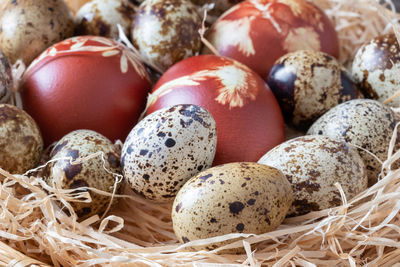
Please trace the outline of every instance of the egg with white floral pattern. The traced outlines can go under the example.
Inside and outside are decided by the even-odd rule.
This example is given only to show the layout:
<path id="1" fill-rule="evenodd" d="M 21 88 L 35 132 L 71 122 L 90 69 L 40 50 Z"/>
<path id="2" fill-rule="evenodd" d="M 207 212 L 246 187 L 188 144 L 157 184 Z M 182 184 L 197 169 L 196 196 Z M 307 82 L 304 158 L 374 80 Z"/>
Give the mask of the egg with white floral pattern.
<path id="1" fill-rule="evenodd" d="M 131 50 L 111 39 L 97 36 L 82 36 L 65 40 L 49 48 L 32 63 L 24 75 L 20 90 L 24 108 L 37 122 L 43 134 L 45 144 L 49 145 L 71 131 L 79 129 L 89 129 L 104 135 L 112 141 L 119 139 L 123 141 L 136 123 L 145 106 L 147 96 L 151 86 L 150 79 L 145 67 Z"/>
<path id="2" fill-rule="evenodd" d="M 133 190 L 148 199 L 159 202 L 167 202 L 172 200 L 184 183 L 199 172 L 208 168 L 212 165 L 216 150 L 217 137 L 215 121 L 208 111 L 196 105 L 178 105 L 172 107 L 159 110 L 147 116 L 134 127 L 123 146 L 122 155 L 123 174 Z"/>

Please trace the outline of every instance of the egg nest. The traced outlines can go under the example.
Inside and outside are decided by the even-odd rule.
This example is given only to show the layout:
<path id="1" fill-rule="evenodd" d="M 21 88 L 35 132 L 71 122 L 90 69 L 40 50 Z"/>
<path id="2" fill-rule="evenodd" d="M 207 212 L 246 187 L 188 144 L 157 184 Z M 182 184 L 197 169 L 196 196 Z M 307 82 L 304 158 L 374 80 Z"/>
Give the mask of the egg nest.
<path id="1" fill-rule="evenodd" d="M 258 266 L 262 265 L 287 266 L 354 266 L 368 264 L 375 266 L 391 266 L 400 261 L 400 170 L 390 170 L 390 165 L 400 158 L 400 154 L 393 153 L 395 138 L 392 139 L 387 160 L 383 162 L 382 177 L 375 185 L 351 199 L 346 199 L 339 184 L 336 185 L 342 196 L 342 205 L 338 207 L 311 213 L 298 217 L 286 219 L 277 230 L 260 235 L 244 234 L 233 234 L 181 244 L 177 240 L 172 228 L 171 215 L 171 204 L 154 204 L 137 197 L 128 189 L 121 195 L 112 196 L 121 199 L 117 207 L 110 207 L 109 211 L 102 219 L 96 215 L 82 222 L 78 222 L 68 202 L 72 200 L 91 201 L 88 193 L 56 189 L 45 184 L 42 179 L 29 173 L 25 175 L 11 175 L 0 168 L 0 174 L 6 177 L 0 184 L 0 265 L 27 266 L 33 264 L 37 266 L 52 266 L 134 265 L 166 266 L 187 265 L 208 266 L 208 264 L 229 264 L 229 266 Z M 373 0 L 314 0 L 326 13 L 335 24 L 341 44 L 341 61 L 345 62 L 352 58 L 356 50 L 361 44 L 375 36 L 392 31 L 399 32 L 397 22 L 399 17 Z M 188 247 L 200 247 L 232 239 L 230 244 L 211 251 L 188 251 Z M 222 250 L 242 248 L 237 254 L 228 254 Z M 388 2 L 389 7 L 394 8 L 391 2 Z M 102 156 L 100 152 L 92 157 Z M 58 205 L 60 201 L 65 205 Z"/>

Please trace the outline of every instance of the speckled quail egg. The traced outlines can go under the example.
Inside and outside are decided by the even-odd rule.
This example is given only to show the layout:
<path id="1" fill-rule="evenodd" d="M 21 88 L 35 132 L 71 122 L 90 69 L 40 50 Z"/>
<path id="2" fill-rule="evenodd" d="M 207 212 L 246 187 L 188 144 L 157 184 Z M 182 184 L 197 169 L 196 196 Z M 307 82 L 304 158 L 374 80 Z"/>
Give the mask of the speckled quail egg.
<path id="1" fill-rule="evenodd" d="M 116 185 L 116 193 L 121 192 L 122 184 L 118 175 L 121 173 L 120 160 L 120 156 L 116 147 L 104 136 L 96 132 L 89 130 L 76 130 L 66 135 L 55 145 L 50 154 L 51 160 L 59 159 L 49 164 L 46 170 L 46 179 L 49 186 L 54 184 L 57 188 L 66 189 L 75 189 L 83 187 L 90 187 L 110 193 L 114 192 L 114 185 Z M 84 219 L 96 214 L 104 212 L 110 201 L 110 197 L 89 191 L 92 199 L 91 203 L 75 202 L 70 203 L 79 218 Z M 96 152 L 100 152 L 98 155 L 94 156 Z"/>
<path id="2" fill-rule="evenodd" d="M 343 103 L 332 109 L 318 119 L 310 128 L 307 133 L 311 135 L 320 135 L 329 136 L 336 139 L 343 140 L 354 145 L 361 147 L 366 150 L 373 153 L 378 158 L 383 161 L 387 158 L 388 147 L 396 124 L 395 115 L 391 109 L 375 100 L 362 99 L 353 100 Z M 363 150 L 359 149 L 359 152 L 365 163 L 367 170 L 369 181 L 369 186 L 375 184 L 381 170 L 381 164 L 372 156 Z"/>
<path id="3" fill-rule="evenodd" d="M 0 104 L 0 167 L 8 172 L 16 174 L 21 174 L 35 167 L 40 159 L 43 148 L 43 140 L 39 129 L 36 123 L 26 112 L 19 108 L 8 104 Z"/>
<path id="4" fill-rule="evenodd" d="M 325 53 L 316 51 L 301 50 L 287 54 L 276 61 L 271 70 L 268 77 L 267 82 L 271 89 L 274 93 L 282 109 L 286 122 L 299 129 L 306 130 L 314 121 L 331 108 L 341 103 L 361 96 L 358 89 L 349 77 L 344 69 L 335 58 Z"/>
<path id="5" fill-rule="evenodd" d="M 12 63 L 21 58 L 27 66 L 37 56 L 48 47 L 57 42 L 65 39 L 73 35 L 73 30 L 74 26 L 71 12 L 63 0 L 14 0 L 7 3 L 0 12 L 0 47 Z"/>
<path id="6" fill-rule="evenodd" d="M 96 35 L 103 36 L 115 39 L 119 39 L 119 30 L 118 32 L 117 24 L 121 25 L 126 35 L 129 35 L 131 25 L 134 12 L 134 7 L 128 0 L 92 0 L 81 7 L 76 15 L 76 33 L 79 35 Z"/>
<path id="7" fill-rule="evenodd" d="M 181 243 L 218 236 L 231 233 L 245 233 L 260 234 L 274 230 L 282 223 L 292 203 L 292 190 L 290 184 L 280 170 L 261 164 L 240 162 L 242 163 L 230 163 L 214 167 L 200 173 L 188 181 L 179 192 L 173 204 L 172 213 L 173 229 Z M 222 243 L 207 247 L 207 249 L 211 249 Z"/>
<path id="8" fill-rule="evenodd" d="M 13 87 L 13 80 L 11 68 L 10 64 L 8 60 L 2 51 L 0 49 L 0 103 L 6 103 L 9 99 L 11 95 Z"/>
<path id="9" fill-rule="evenodd" d="M 288 216 L 293 216 L 302 215 L 312 211 L 316 211 L 333 207 L 341 204 L 341 197 L 339 191 L 334 184 L 339 182 L 348 200 L 367 188 L 367 174 L 363 161 L 355 148 L 343 141 L 337 141 L 331 138 L 323 136 L 305 136 L 292 139 L 276 147 L 265 154 L 258 162 L 281 170 L 291 184 L 293 191 L 293 204 L 289 211 Z"/>
<path id="10" fill-rule="evenodd" d="M 385 35 L 379 36 L 359 48 L 354 59 L 352 67 L 352 72 L 354 79 L 358 82 L 366 97 L 374 99 L 383 102 L 394 95 L 400 89 L 400 48 L 395 35 L 393 34 L 389 34 Z M 400 96 L 387 103 L 390 105 L 398 107 L 400 106 Z"/>
<path id="11" fill-rule="evenodd" d="M 135 16 L 133 25 L 132 26 L 131 37 L 135 45 L 144 59 L 164 71 L 177 62 L 183 59 L 194 55 L 200 51 L 201 47 L 201 43 L 200 36 L 198 31 L 201 27 L 201 20 L 194 5 L 190 2 L 186 0 L 146 0 L 140 6 Z"/>
<path id="12" fill-rule="evenodd" d="M 124 176 L 134 191 L 148 199 L 160 202 L 167 202 L 172 200 L 184 183 L 197 173 L 210 167 L 215 155 L 217 138 L 215 121 L 210 113 L 201 107 L 193 105 L 177 105 L 172 107 L 159 110 L 147 116 L 134 127 L 125 141 L 122 151 L 122 163 Z"/>

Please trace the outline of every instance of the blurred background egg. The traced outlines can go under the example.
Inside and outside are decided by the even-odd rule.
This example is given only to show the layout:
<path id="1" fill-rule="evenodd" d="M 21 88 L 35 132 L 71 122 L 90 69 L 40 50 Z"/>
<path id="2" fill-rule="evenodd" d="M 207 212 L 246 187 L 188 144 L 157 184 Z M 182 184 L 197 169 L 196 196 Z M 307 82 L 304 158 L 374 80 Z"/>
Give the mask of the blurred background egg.
<path id="1" fill-rule="evenodd" d="M 288 216 L 296 216 L 305 214 L 311 211 L 316 211 L 331 208 L 342 204 L 340 193 L 334 183 L 340 184 L 347 198 L 350 199 L 367 188 L 368 183 L 366 170 L 363 162 L 356 149 L 345 142 L 322 136 L 305 136 L 293 139 L 281 144 L 268 152 L 257 162 L 259 163 L 274 167 L 282 171 L 292 186 L 293 194 L 293 204 L 288 213 Z"/>
<path id="2" fill-rule="evenodd" d="M 194 5 L 188 0 L 146 0 L 140 6 L 135 16 L 131 34 L 132 41 L 139 51 L 141 56 L 146 60 L 157 66 L 160 70 L 164 71 L 177 62 L 183 59 L 194 55 L 200 51 L 201 47 L 200 35 L 198 31 L 201 27 L 201 20 Z"/>
<path id="3" fill-rule="evenodd" d="M 39 162 L 43 148 L 43 141 L 38 127 L 34 120 L 24 111 L 17 107 L 7 104 L 0 104 L 0 167 L 5 170 L 13 174 L 21 174 L 35 167 Z"/>
<path id="4" fill-rule="evenodd" d="M 103 36 L 115 39 L 119 39 L 119 32 L 117 27 L 117 23 L 121 25 L 124 31 L 125 35 L 129 36 L 132 21 L 134 14 L 134 6 L 127 0 L 92 0 L 81 7 L 76 15 L 76 33 L 79 35 L 94 35 Z"/>
<path id="5" fill-rule="evenodd" d="M 352 71 L 354 78 L 359 84 L 366 97 L 377 100 L 382 103 L 400 90 L 400 48 L 396 37 L 394 33 L 380 36 L 373 39 L 368 43 L 359 48 L 353 62 Z M 400 105 L 400 95 L 386 103 L 392 106 L 399 107 Z"/>
<path id="6" fill-rule="evenodd" d="M 121 172 L 120 161 L 118 151 L 110 141 L 105 137 L 93 131 L 87 130 L 78 130 L 70 133 L 65 136 L 55 145 L 50 154 L 52 162 L 47 166 L 46 175 L 47 182 L 51 187 L 53 184 L 60 189 L 77 189 L 81 188 L 83 192 L 89 189 L 81 187 L 89 187 L 104 191 L 112 194 L 116 185 L 115 192 L 119 194 L 122 184 L 118 176 Z M 92 199 L 91 203 L 79 202 L 70 202 L 80 220 L 82 220 L 96 214 L 100 214 L 104 212 L 111 199 L 111 197 L 89 191 Z"/>
<path id="7" fill-rule="evenodd" d="M 73 35 L 74 25 L 71 12 L 66 4 L 63 0 L 19 0 L 17 1 L 10 1 L 4 6 L 0 12 L 0 48 L 8 58 L 12 64 L 18 59 L 22 59 L 25 64 L 29 65 L 34 58 L 51 45 L 67 38 Z"/>
<path id="8" fill-rule="evenodd" d="M 147 116 L 136 125 L 128 136 L 124 144 L 122 152 L 122 163 L 124 176 L 134 191 L 148 199 L 160 202 L 167 202 L 172 200 L 185 182 L 199 172 L 211 167 L 216 151 L 217 137 L 215 121 L 210 113 L 201 107 L 193 105 L 178 105 L 168 108 L 159 110 Z"/>
<path id="9" fill-rule="evenodd" d="M 240 162 L 227 164 L 214 167 L 200 173 L 188 181 L 179 192 L 173 204 L 172 213 L 173 229 L 180 242 L 185 243 L 192 241 L 233 233 L 241 233 L 262 234 L 276 229 L 283 221 L 292 202 L 292 191 L 289 183 L 280 170 L 261 164 Z M 206 247 L 211 250 L 217 245 Z"/>
<path id="10" fill-rule="evenodd" d="M 331 108 L 341 103 L 361 96 L 359 90 L 350 78 L 345 70 L 335 58 L 323 52 L 308 50 L 300 50 L 295 52 L 289 53 L 277 60 L 270 71 L 267 82 L 280 104 L 286 122 L 296 128 L 306 130 L 314 121 Z"/>
<path id="11" fill-rule="evenodd" d="M 310 128 L 307 133 L 311 135 L 324 135 L 339 140 L 343 140 L 349 143 L 360 147 L 372 153 L 382 161 L 386 160 L 390 141 L 392 137 L 396 123 L 395 113 L 390 108 L 374 100 L 364 99 L 358 99 L 345 102 L 333 108 L 318 119 Z M 364 150 L 360 149 L 359 152 L 366 166 L 369 180 L 369 186 L 375 184 L 381 171 L 381 163 Z"/>
<path id="12" fill-rule="evenodd" d="M 13 80 L 11 67 L 9 61 L 2 51 L 0 49 L 0 103 L 6 103 L 9 99 L 11 95 L 13 88 Z"/>

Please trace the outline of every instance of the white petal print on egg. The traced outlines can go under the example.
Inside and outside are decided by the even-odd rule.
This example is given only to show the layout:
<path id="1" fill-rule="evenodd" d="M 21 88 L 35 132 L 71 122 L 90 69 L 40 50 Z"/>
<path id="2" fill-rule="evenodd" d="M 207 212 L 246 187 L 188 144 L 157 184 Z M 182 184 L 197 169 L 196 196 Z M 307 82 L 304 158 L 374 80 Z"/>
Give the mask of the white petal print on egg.
<path id="1" fill-rule="evenodd" d="M 214 69 L 199 71 L 170 81 L 164 84 L 156 91 L 149 96 L 148 107 L 159 98 L 167 94 L 175 88 L 177 87 L 192 86 L 198 86 L 200 81 L 204 81 L 208 79 L 214 79 L 219 81 L 219 86 L 215 89 L 218 90 L 218 96 L 214 99 L 220 104 L 225 105 L 229 104 L 229 108 L 242 107 L 246 104 L 246 99 L 255 100 L 258 92 L 256 81 L 250 79 L 248 71 L 246 71 L 245 66 L 236 62 L 234 64 L 222 66 Z"/>

